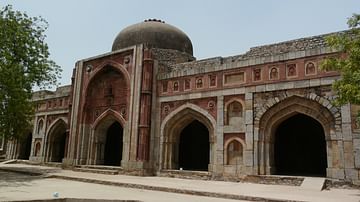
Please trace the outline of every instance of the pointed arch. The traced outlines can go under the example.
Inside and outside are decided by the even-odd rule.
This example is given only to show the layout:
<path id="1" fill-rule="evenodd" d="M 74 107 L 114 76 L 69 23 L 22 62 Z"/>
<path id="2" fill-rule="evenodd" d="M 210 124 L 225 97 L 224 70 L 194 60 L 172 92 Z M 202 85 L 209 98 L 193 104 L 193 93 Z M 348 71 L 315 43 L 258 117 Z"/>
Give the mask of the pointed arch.
<path id="1" fill-rule="evenodd" d="M 298 114 L 302 114 L 307 116 L 315 120 L 320 123 L 324 130 L 325 139 L 327 143 L 327 151 L 330 152 L 331 148 L 331 138 L 335 133 L 335 119 L 333 115 L 330 110 L 314 100 L 309 99 L 294 95 L 290 97 L 284 99 L 273 105 L 267 110 L 263 113 L 258 124 L 258 131 L 254 131 L 254 135 L 258 137 L 258 158 L 259 174 L 272 174 L 276 171 L 274 159 L 274 144 L 275 132 L 278 126 L 285 120 L 293 116 Z M 332 161 L 328 159 L 328 161 Z"/>
<path id="2" fill-rule="evenodd" d="M 161 169 L 178 169 L 178 155 L 179 149 L 180 135 L 185 127 L 187 127 L 191 122 L 197 121 L 204 125 L 207 128 L 209 136 L 209 164 L 212 164 L 214 162 L 215 146 L 214 147 L 215 137 L 216 121 L 207 111 L 196 105 L 190 103 L 186 103 L 176 109 L 166 116 L 161 125 L 161 134 L 160 139 L 161 143 L 160 147 L 160 151 L 162 154 L 160 157 Z"/>
<path id="3" fill-rule="evenodd" d="M 94 130 L 103 122 L 110 119 L 113 119 L 119 122 L 124 128 L 126 120 L 121 116 L 121 114 L 111 109 L 109 109 L 104 112 L 96 119 L 92 125 L 92 129 Z"/>
<path id="4" fill-rule="evenodd" d="M 109 137 L 116 139 L 116 143 L 114 147 L 112 147 L 111 151 L 116 152 L 117 156 L 116 159 L 121 159 L 118 161 L 121 161 L 123 153 L 123 144 L 124 130 L 126 123 L 125 119 L 117 112 L 111 109 L 108 109 L 99 116 L 94 122 L 91 127 L 91 140 L 90 149 L 88 155 L 88 164 L 95 164 L 100 165 L 107 164 L 107 152 L 108 148 L 107 146 L 109 142 Z M 116 161 L 116 167 L 122 164 L 116 160 Z M 111 136 L 109 136 L 109 130 L 111 130 Z M 115 130 L 110 129 L 112 128 L 115 129 Z"/>
<path id="5" fill-rule="evenodd" d="M 234 122 L 243 121 L 242 119 L 244 118 L 244 111 L 245 102 L 244 104 L 243 100 L 237 98 L 233 98 L 231 99 L 225 103 L 224 111 L 225 117 L 224 124 L 227 125 L 231 125 L 230 122 L 231 116 L 230 112 L 231 113 L 230 107 L 235 104 L 238 104 L 242 111 L 238 112 L 238 116 L 233 117 L 239 118 Z"/>
<path id="6" fill-rule="evenodd" d="M 106 61 L 97 66 L 93 72 L 91 74 L 87 83 L 85 87 L 85 91 L 84 92 L 88 93 L 88 89 L 93 80 L 104 71 L 108 68 L 106 67 L 112 68 L 124 76 L 126 84 L 130 85 L 130 76 L 128 72 L 124 66 L 114 61 L 109 60 L 107 61 Z"/>
<path id="7" fill-rule="evenodd" d="M 56 119 L 47 127 L 46 133 L 45 133 L 47 137 L 48 137 L 51 132 L 53 131 L 56 126 L 63 123 L 63 124 L 67 126 L 68 125 L 68 121 L 67 118 L 63 117 L 60 117 Z"/>
<path id="8" fill-rule="evenodd" d="M 36 126 L 37 127 L 36 132 L 38 135 L 42 135 L 44 131 L 44 124 L 45 122 L 43 118 L 39 118 L 39 119 Z"/>
<path id="9" fill-rule="evenodd" d="M 161 131 L 164 131 L 166 126 L 168 126 L 175 123 L 176 122 L 181 122 L 185 121 L 187 122 L 191 122 L 191 120 L 187 120 L 186 121 L 187 117 L 191 116 L 202 123 L 207 127 L 209 131 L 214 131 L 214 130 L 216 126 L 216 122 L 215 120 L 209 112 L 198 106 L 194 104 L 190 103 L 187 103 L 179 107 L 167 115 L 164 119 L 161 124 Z M 210 137 L 210 141 L 214 141 L 214 137 Z"/>
<path id="10" fill-rule="evenodd" d="M 241 146 L 241 156 L 242 154 L 241 158 L 243 158 L 244 151 L 246 147 L 246 143 L 241 138 L 237 137 L 233 137 L 225 141 L 224 146 L 224 165 L 229 165 L 228 162 L 229 162 L 228 149 L 229 145 L 234 141 L 238 142 Z M 243 164 L 243 162 L 240 162 L 240 164 Z"/>
<path id="11" fill-rule="evenodd" d="M 47 130 L 45 137 L 45 143 L 46 145 L 44 150 L 45 154 L 45 161 L 54 162 L 62 162 L 62 159 L 65 158 L 66 154 L 66 147 L 68 139 L 67 128 L 67 119 L 63 117 L 60 117 L 51 123 Z"/>

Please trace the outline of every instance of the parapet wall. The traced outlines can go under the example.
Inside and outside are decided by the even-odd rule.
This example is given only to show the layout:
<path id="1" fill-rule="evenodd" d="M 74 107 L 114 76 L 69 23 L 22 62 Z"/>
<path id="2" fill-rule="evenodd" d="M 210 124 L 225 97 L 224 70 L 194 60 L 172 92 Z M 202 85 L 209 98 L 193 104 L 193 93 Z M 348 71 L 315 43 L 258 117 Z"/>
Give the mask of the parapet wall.
<path id="1" fill-rule="evenodd" d="M 173 64 L 158 73 L 158 80 L 167 79 L 177 77 L 193 75 L 203 73 L 225 70 L 235 68 L 244 67 L 262 64 L 284 61 L 312 56 L 328 54 L 338 52 L 338 50 L 328 47 L 326 44 L 325 38 L 333 34 L 346 34 L 350 31 L 339 32 L 292 40 L 278 43 L 267 45 L 250 48 L 250 50 L 244 54 L 227 57 L 218 57 L 195 61 L 177 64 Z"/>

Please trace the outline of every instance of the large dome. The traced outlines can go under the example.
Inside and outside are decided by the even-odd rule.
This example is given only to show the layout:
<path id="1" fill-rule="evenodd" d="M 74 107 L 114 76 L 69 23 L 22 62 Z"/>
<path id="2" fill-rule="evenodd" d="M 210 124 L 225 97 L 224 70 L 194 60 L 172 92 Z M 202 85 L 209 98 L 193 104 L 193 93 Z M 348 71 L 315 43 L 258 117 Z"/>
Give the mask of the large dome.
<path id="1" fill-rule="evenodd" d="M 124 29 L 118 34 L 113 43 L 112 51 L 114 51 L 127 47 L 139 44 L 148 44 L 155 48 L 169 49 L 176 50 L 187 53 L 193 56 L 193 49 L 191 41 L 187 35 L 179 29 L 160 20 L 150 19 L 143 22 L 132 25 Z"/>

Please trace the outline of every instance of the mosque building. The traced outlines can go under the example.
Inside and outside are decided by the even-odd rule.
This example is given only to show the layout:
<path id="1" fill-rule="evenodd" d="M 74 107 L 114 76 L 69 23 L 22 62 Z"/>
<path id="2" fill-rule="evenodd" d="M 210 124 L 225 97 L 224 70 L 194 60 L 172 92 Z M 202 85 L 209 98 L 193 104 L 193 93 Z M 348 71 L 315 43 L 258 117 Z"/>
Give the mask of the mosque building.
<path id="1" fill-rule="evenodd" d="M 324 58 L 341 56 L 342 54 L 327 46 L 324 35 L 304 38 L 251 48 L 246 53 L 228 57 L 219 57 L 197 60 L 193 55 L 193 47 L 190 38 L 181 30 L 160 20 L 150 19 L 123 29 L 115 38 L 110 52 L 78 61 L 74 67 L 70 85 L 60 87 L 55 91 L 39 91 L 34 93 L 33 100 L 37 105 L 32 128 L 23 140 L 0 142 L 0 146 L 7 159 L 25 159 L 40 163 L 57 163 L 69 167 L 90 169 L 110 166 L 126 174 L 167 176 L 185 173 L 192 175 L 204 175 L 213 179 L 230 177 L 239 178 L 248 175 L 284 175 L 321 176 L 336 179 L 346 179 L 354 182 L 359 181 L 360 167 L 360 127 L 356 123 L 356 112 L 360 107 L 349 104 L 339 107 L 333 105 L 332 100 L 337 96 L 330 86 L 340 76 L 338 72 L 320 70 L 319 65 Z"/>

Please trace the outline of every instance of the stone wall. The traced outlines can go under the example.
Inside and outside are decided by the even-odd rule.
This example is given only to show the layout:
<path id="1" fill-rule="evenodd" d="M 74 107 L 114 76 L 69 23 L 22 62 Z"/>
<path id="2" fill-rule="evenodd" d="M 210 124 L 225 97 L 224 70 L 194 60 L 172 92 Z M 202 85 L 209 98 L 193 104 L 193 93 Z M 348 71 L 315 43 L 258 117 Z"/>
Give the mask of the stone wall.
<path id="1" fill-rule="evenodd" d="M 332 33 L 327 34 L 303 38 L 267 45 L 250 48 L 250 50 L 243 54 L 227 57 L 216 57 L 202 60 L 169 65 L 169 67 L 159 72 L 158 77 L 159 80 L 191 75 L 211 72 L 256 65 L 260 65 L 268 63 L 272 63 L 320 55 L 324 55 L 339 52 L 336 50 L 328 47 L 325 41 L 325 37 L 334 34 L 349 34 L 348 30 L 340 32 Z"/>

